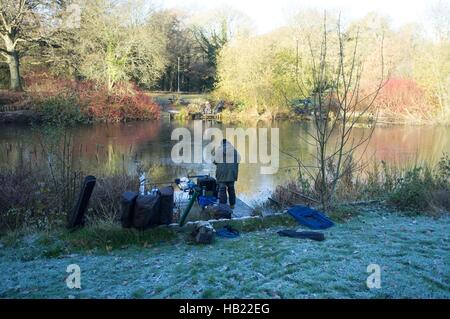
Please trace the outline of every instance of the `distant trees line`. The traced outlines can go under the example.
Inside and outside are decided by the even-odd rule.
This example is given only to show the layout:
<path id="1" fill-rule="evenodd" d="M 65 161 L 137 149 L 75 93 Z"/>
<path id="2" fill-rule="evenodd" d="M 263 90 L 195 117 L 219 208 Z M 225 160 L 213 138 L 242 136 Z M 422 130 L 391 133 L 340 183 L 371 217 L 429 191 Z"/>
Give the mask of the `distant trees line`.
<path id="1" fill-rule="evenodd" d="M 0 79 L 9 79 L 8 87 L 12 90 L 23 90 L 22 75 L 37 69 L 48 70 L 56 75 L 73 76 L 74 78 L 92 80 L 103 84 L 111 91 L 121 82 L 134 82 L 142 88 L 173 91 L 178 89 L 178 75 L 179 75 L 181 91 L 208 91 L 213 89 L 216 81 L 217 56 L 219 51 L 232 37 L 236 29 L 245 24 L 245 18 L 233 11 L 223 9 L 208 13 L 202 16 L 190 16 L 181 11 L 169 10 L 156 10 L 145 1 L 77 0 L 0 0 L 0 50 L 2 66 Z M 181 69 L 178 73 L 178 61 Z"/>
<path id="2" fill-rule="evenodd" d="M 388 18 L 371 12 L 362 19 L 350 21 L 341 27 L 342 42 L 337 35 L 336 28 L 339 19 L 337 14 L 328 14 L 328 53 L 336 58 L 326 61 L 328 70 L 330 66 L 338 67 L 340 44 L 350 48 L 358 41 L 355 60 L 361 70 L 358 90 L 369 92 L 378 82 L 380 66 L 380 40 L 383 39 L 383 62 L 387 81 L 377 96 L 376 105 L 384 114 L 408 121 L 443 121 L 448 123 L 450 118 L 450 39 L 450 5 L 442 1 L 430 6 L 428 14 L 433 29 L 427 34 L 424 27 L 413 22 L 398 28 L 393 28 Z M 218 62 L 218 81 L 215 93 L 223 98 L 234 101 L 242 111 L 276 115 L 292 110 L 292 102 L 296 100 L 313 99 L 322 88 L 316 87 L 315 71 L 321 66 L 312 55 L 321 53 L 322 25 L 323 12 L 308 10 L 299 13 L 283 27 L 266 34 L 239 38 L 227 44 L 220 52 Z M 328 92 L 332 92 L 333 82 L 333 74 L 325 74 L 325 79 L 330 78 L 322 84 L 329 87 Z M 345 58 L 350 58 L 355 52 L 344 52 Z M 346 63 L 345 69 L 352 69 L 352 64 Z"/>
<path id="3" fill-rule="evenodd" d="M 133 83 L 143 89 L 171 91 L 181 90 L 191 92 L 213 91 L 218 98 L 231 101 L 240 110 L 250 114 L 262 113 L 275 115 L 292 110 L 292 101 L 311 98 L 323 88 L 314 87 L 314 70 L 317 66 L 309 50 L 320 51 L 322 12 L 303 11 L 288 21 L 285 26 L 264 35 L 255 35 L 247 18 L 238 12 L 228 9 L 220 9 L 193 15 L 179 10 L 157 10 L 144 0 L 0 0 L 0 81 L 8 81 L 7 86 L 13 90 L 21 90 L 28 75 L 38 72 L 102 84 L 109 92 L 123 88 L 123 83 Z M 417 24 L 409 24 L 394 30 L 388 18 L 371 13 L 361 20 L 350 21 L 342 26 L 342 42 L 349 47 L 358 39 L 358 61 L 361 61 L 360 89 L 368 91 L 377 80 L 379 67 L 379 40 L 384 39 L 384 67 L 390 78 L 381 90 L 376 102 L 385 113 L 408 116 L 411 120 L 419 119 L 450 118 L 450 12 L 449 5 L 442 1 L 430 8 L 430 20 L 433 27 L 433 37 L 425 35 L 423 27 Z M 335 31 L 330 29 L 328 51 L 338 53 L 339 47 Z M 338 17 L 329 14 L 329 26 L 335 25 Z M 353 52 L 345 52 L 346 57 Z M 336 61 L 327 62 L 337 65 Z"/>

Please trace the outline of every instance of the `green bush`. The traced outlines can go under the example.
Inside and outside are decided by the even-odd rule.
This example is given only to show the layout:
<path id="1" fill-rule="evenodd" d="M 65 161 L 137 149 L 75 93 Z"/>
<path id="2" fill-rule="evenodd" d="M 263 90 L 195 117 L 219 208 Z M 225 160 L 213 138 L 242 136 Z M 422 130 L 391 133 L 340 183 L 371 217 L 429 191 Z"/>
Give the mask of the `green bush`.
<path id="1" fill-rule="evenodd" d="M 448 154 L 444 154 L 444 155 L 440 160 L 438 163 L 437 168 L 437 174 L 436 179 L 438 183 L 439 183 L 441 187 L 449 187 L 450 183 L 450 158 Z"/>
<path id="2" fill-rule="evenodd" d="M 430 205 L 432 181 L 429 170 L 424 170 L 421 168 L 415 168 L 406 173 L 404 177 L 400 180 L 396 189 L 389 195 L 389 202 L 401 210 L 423 210 L 428 209 Z"/>
<path id="3" fill-rule="evenodd" d="M 81 107 L 77 98 L 73 95 L 67 96 L 56 96 L 48 98 L 40 102 L 38 106 L 38 111 L 42 117 L 42 121 L 47 124 L 59 126 L 60 125 L 74 125 L 78 124 L 87 123 L 88 119 Z"/>
<path id="4" fill-rule="evenodd" d="M 439 215 L 444 212 L 450 212 L 450 159 L 448 155 L 444 155 L 435 167 L 425 166 L 421 167 L 417 166 L 411 169 L 406 168 L 395 165 L 389 165 L 382 161 L 381 165 L 376 161 L 371 169 L 363 171 L 364 175 L 355 175 L 344 173 L 338 184 L 333 204 L 329 213 L 337 220 L 344 220 L 353 215 L 345 205 L 352 202 L 379 201 L 384 201 L 399 210 L 416 212 L 434 215 Z M 292 180 L 278 186 L 270 197 L 285 206 L 290 206 L 294 203 L 300 203 L 310 205 L 316 205 L 320 190 L 315 188 L 314 180 L 300 178 Z M 307 198 L 312 198 L 312 201 Z"/>
<path id="5" fill-rule="evenodd" d="M 388 202 L 392 204 L 397 208 L 403 210 L 428 210 L 433 207 L 437 207 L 449 211 L 450 207 L 449 201 L 450 195 L 450 159 L 448 155 L 444 155 L 439 162 L 436 168 L 433 170 L 427 167 L 416 167 L 406 173 L 403 178 L 399 179 L 396 186 L 389 196 Z"/>

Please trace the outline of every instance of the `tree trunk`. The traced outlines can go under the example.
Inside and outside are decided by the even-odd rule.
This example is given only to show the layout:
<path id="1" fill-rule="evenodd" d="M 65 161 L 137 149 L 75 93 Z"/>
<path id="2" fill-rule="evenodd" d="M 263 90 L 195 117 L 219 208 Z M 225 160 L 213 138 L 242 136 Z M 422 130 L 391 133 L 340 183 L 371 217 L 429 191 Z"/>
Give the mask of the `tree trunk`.
<path id="1" fill-rule="evenodd" d="M 20 76 L 20 69 L 19 58 L 18 53 L 14 50 L 14 51 L 9 53 L 9 57 L 8 62 L 10 73 L 10 89 L 16 91 L 23 91 Z"/>
<path id="2" fill-rule="evenodd" d="M 22 91 L 22 87 L 20 75 L 20 66 L 19 55 L 15 47 L 15 44 L 12 38 L 8 35 L 1 35 L 4 41 L 6 49 L 6 53 L 5 55 L 7 59 L 6 63 L 8 64 L 10 73 L 10 89 L 16 91 Z"/>

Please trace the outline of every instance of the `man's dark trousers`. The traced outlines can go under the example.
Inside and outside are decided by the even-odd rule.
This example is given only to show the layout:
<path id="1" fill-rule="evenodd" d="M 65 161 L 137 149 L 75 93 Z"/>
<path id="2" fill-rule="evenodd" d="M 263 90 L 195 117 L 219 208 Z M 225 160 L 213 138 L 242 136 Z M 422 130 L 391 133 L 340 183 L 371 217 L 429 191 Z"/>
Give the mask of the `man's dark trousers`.
<path id="1" fill-rule="evenodd" d="M 219 182 L 219 200 L 220 204 L 227 204 L 227 190 L 228 192 L 229 202 L 230 206 L 234 206 L 236 203 L 236 196 L 234 182 Z"/>

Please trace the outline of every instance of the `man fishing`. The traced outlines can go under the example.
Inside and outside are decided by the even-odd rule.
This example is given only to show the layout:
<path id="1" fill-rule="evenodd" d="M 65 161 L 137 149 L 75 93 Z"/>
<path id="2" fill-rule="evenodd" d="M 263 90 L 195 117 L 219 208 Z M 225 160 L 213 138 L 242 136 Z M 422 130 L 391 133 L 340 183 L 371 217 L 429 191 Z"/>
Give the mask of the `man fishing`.
<path id="1" fill-rule="evenodd" d="M 229 197 L 229 204 L 232 209 L 234 209 L 236 202 L 235 183 L 238 179 L 240 156 L 236 149 L 234 148 L 232 144 L 225 139 L 223 139 L 222 144 L 217 148 L 215 152 L 214 163 L 217 167 L 216 168 L 216 179 L 218 183 L 219 187 L 219 200 L 220 204 L 227 204 Z M 227 196 L 227 191 L 228 193 L 228 199 Z"/>

